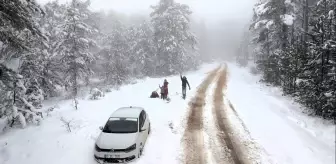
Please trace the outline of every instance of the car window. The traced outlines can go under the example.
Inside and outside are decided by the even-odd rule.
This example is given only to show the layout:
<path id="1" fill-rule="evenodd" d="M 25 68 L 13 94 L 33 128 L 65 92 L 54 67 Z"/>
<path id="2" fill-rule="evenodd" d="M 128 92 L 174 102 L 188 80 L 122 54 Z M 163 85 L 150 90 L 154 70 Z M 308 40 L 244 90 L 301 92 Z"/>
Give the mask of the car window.
<path id="1" fill-rule="evenodd" d="M 134 118 L 110 118 L 107 122 L 104 128 L 103 127 L 103 132 L 106 133 L 134 133 L 138 132 L 138 119 Z"/>
<path id="2" fill-rule="evenodd" d="M 140 116 L 139 116 L 141 121 L 140 122 L 139 126 L 140 126 L 141 129 L 144 125 L 145 119 L 144 112 L 143 110 L 140 114 Z"/>
<path id="3" fill-rule="evenodd" d="M 139 131 L 141 128 L 143 123 L 141 122 L 143 122 L 142 111 L 139 116 Z"/>
<path id="4" fill-rule="evenodd" d="M 146 119 L 146 113 L 147 112 L 143 111 L 143 116 L 144 122 Z"/>

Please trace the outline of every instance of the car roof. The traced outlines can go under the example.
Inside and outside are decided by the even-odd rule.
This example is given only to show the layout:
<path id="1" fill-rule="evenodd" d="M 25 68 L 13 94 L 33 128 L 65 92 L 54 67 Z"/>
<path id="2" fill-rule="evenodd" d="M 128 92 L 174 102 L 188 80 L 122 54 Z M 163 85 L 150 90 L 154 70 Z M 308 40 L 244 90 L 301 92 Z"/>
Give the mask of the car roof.
<path id="1" fill-rule="evenodd" d="M 125 117 L 134 118 L 138 118 L 142 110 L 144 110 L 144 108 L 140 107 L 135 107 L 132 106 L 128 107 L 124 107 L 118 108 L 115 112 L 114 111 L 110 117 Z"/>

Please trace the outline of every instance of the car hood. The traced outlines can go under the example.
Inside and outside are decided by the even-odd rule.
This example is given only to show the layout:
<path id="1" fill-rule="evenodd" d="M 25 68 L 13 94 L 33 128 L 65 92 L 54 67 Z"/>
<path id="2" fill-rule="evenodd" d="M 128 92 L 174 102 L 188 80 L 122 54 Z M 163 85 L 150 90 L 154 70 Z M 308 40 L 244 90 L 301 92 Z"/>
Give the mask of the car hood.
<path id="1" fill-rule="evenodd" d="M 136 143 L 136 138 L 137 140 L 138 133 L 104 133 L 102 132 L 98 138 L 96 142 L 97 146 L 102 149 L 125 149 L 132 145 Z"/>

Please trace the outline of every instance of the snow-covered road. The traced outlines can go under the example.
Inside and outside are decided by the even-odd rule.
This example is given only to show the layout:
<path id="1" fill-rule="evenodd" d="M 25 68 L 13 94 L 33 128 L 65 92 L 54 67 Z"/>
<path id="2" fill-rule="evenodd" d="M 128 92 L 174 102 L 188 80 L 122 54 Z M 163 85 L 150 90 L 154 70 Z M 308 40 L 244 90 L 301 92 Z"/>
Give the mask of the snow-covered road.
<path id="1" fill-rule="evenodd" d="M 148 98 L 151 92 L 157 89 L 158 85 L 162 83 L 163 79 L 151 79 L 141 80 L 137 84 L 121 87 L 119 91 L 108 93 L 103 99 L 94 101 L 90 100 L 79 100 L 79 111 L 74 110 L 71 101 L 54 102 L 60 107 L 53 112 L 50 117 L 45 118 L 41 126 L 36 127 L 32 126 L 22 130 L 13 130 L 4 134 L 0 134 L 0 164 L 95 164 L 93 157 L 94 142 L 100 131 L 98 127 L 104 124 L 111 113 L 120 106 L 143 106 L 147 111 L 152 123 L 152 131 L 145 148 L 142 158 L 132 163 L 143 164 L 180 164 L 184 157 L 183 144 L 183 135 L 185 131 L 188 112 L 188 103 L 197 90 L 197 86 L 203 81 L 210 71 L 216 68 L 219 64 L 205 65 L 198 71 L 186 74 L 193 90 L 187 92 L 188 96 L 186 100 L 181 99 L 181 82 L 179 76 L 167 77 L 169 83 L 169 93 L 172 100 L 169 104 L 157 99 Z M 225 108 L 230 108 L 226 114 L 231 125 L 235 130 L 234 135 L 248 148 L 247 152 L 251 161 L 259 161 L 253 158 L 259 155 L 259 160 L 263 163 L 296 164 L 335 164 L 335 125 L 322 124 L 322 120 L 311 118 L 300 113 L 298 105 L 293 104 L 286 98 L 280 97 L 278 93 L 271 92 L 272 88 L 259 86 L 257 77 L 253 76 L 243 69 L 232 64 L 228 64 L 227 86 L 224 100 Z M 212 151 L 211 147 L 219 143 L 210 136 L 217 136 L 213 132 L 213 125 L 215 121 L 211 115 L 213 108 L 213 94 L 216 87 L 210 87 L 205 100 L 204 114 L 205 129 L 204 134 L 205 152 Z M 60 120 L 61 116 L 73 122 L 73 129 L 72 133 L 68 133 Z M 218 163 L 215 158 L 207 159 L 207 163 Z"/>

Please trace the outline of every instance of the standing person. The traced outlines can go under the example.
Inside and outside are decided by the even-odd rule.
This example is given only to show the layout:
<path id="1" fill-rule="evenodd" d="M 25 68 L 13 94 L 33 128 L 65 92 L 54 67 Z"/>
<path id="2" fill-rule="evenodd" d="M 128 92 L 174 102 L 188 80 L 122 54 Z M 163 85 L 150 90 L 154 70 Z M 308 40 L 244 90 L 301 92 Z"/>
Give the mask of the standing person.
<path id="1" fill-rule="evenodd" d="M 160 91 L 161 99 L 164 99 L 164 87 L 162 85 L 162 88 L 159 84 Z"/>
<path id="2" fill-rule="evenodd" d="M 182 83 L 182 91 L 183 99 L 185 99 L 186 95 L 186 87 L 187 83 L 190 91 L 190 86 L 188 81 L 186 77 L 187 76 L 183 76 L 183 78 L 181 74 L 180 76 Z"/>
<path id="3" fill-rule="evenodd" d="M 167 80 L 165 78 L 163 86 L 164 92 L 164 99 L 167 99 L 168 91 L 168 84 L 169 84 Z"/>

